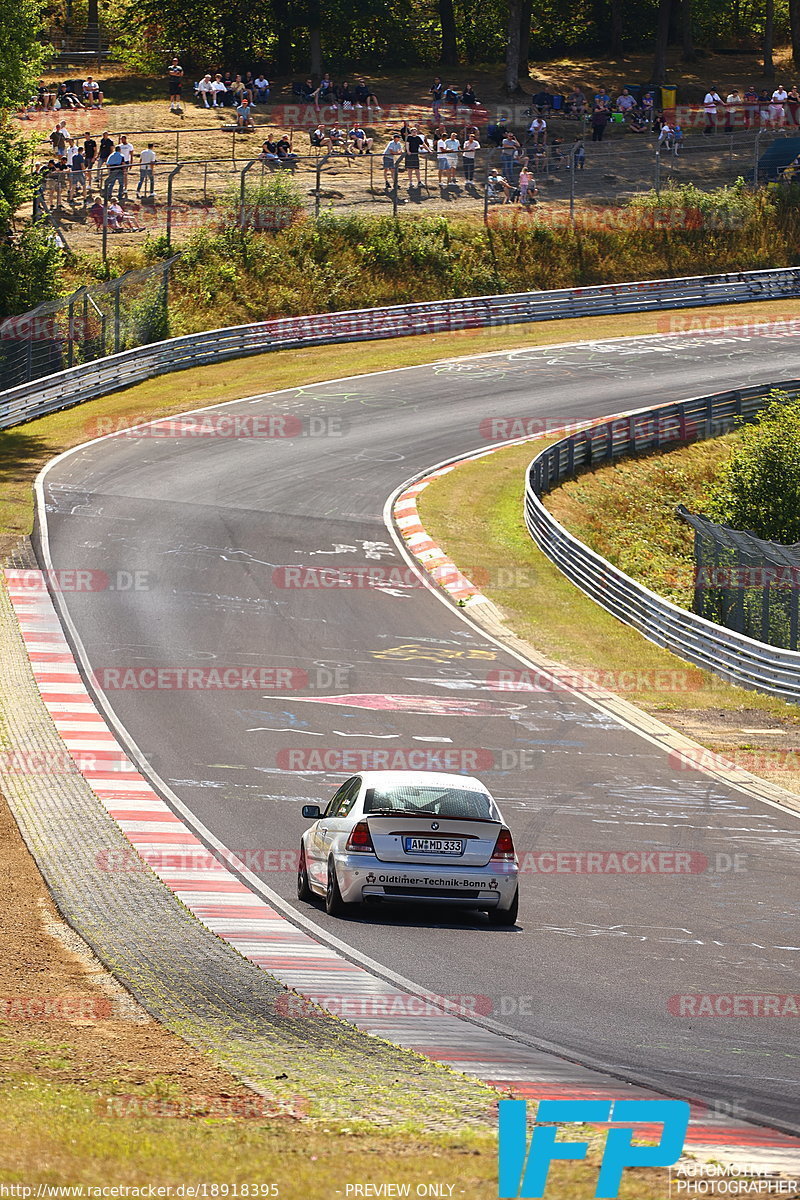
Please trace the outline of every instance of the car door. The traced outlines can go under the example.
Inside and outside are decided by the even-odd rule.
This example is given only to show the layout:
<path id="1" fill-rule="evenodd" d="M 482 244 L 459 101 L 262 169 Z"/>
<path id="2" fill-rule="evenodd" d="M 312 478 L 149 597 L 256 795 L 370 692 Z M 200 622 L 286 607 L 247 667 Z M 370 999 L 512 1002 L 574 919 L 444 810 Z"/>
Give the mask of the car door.
<path id="1" fill-rule="evenodd" d="M 308 842 L 309 856 L 307 867 L 309 874 L 316 882 L 325 884 L 327 877 L 327 860 L 331 838 L 331 824 L 335 819 L 340 807 L 350 795 L 353 783 L 360 784 L 360 777 L 351 777 L 335 793 L 322 815 L 313 826 Z"/>
<path id="2" fill-rule="evenodd" d="M 354 822 L 351 814 L 360 794 L 362 781 L 360 777 L 354 777 L 343 787 L 336 810 L 326 821 L 326 833 L 325 860 L 331 851 L 335 851 L 343 849 Z"/>

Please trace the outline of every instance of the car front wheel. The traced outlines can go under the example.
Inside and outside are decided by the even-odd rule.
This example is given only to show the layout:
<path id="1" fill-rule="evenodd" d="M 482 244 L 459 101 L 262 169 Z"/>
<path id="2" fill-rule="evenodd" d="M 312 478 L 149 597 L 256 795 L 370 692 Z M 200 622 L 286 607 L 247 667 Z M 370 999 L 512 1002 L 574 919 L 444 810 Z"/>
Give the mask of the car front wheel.
<path id="1" fill-rule="evenodd" d="M 329 859 L 328 866 L 325 902 L 326 911 L 330 916 L 340 917 L 345 915 L 347 907 L 341 895 L 333 859 Z"/>
<path id="2" fill-rule="evenodd" d="M 299 900 L 304 901 L 311 901 L 314 897 L 309 883 L 304 845 L 301 843 L 298 866 L 297 883 L 297 895 Z"/>

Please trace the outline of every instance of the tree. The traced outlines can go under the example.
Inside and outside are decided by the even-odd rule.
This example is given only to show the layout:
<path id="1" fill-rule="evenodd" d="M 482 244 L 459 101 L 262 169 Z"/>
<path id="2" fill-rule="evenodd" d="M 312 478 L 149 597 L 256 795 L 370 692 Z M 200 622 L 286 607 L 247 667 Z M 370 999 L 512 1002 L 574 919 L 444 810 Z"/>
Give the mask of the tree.
<path id="1" fill-rule="evenodd" d="M 509 0 L 508 9 L 508 36 L 505 77 L 505 89 L 508 95 L 513 95 L 521 91 L 519 82 L 521 61 L 522 21 L 524 4 L 522 0 Z"/>
<path id="2" fill-rule="evenodd" d="M 764 75 L 766 79 L 775 80 L 775 70 L 773 56 L 774 30 L 774 0 L 766 0 L 763 45 Z"/>
<path id="3" fill-rule="evenodd" d="M 457 34 L 453 0 L 438 0 L 438 8 L 441 26 L 441 45 L 440 64 L 446 66 L 455 66 L 458 62 Z"/>
<path id="4" fill-rule="evenodd" d="M 653 83 L 660 84 L 666 82 L 666 60 L 673 0 L 659 0 L 656 34 L 656 40 L 653 75 Z"/>
<path id="5" fill-rule="evenodd" d="M 0 107 L 0 113 L 17 108 L 28 101 L 38 79 L 43 59 L 43 47 L 38 39 L 42 29 L 41 10 L 38 0 L 6 0 L 0 7 Z"/>
<path id="6" fill-rule="evenodd" d="M 743 427 L 732 453 L 709 492 L 708 512 L 714 520 L 740 530 L 750 531 L 760 538 L 786 544 L 800 543 L 800 400 L 792 400 L 784 393 L 773 391 L 769 402 L 753 423 Z"/>

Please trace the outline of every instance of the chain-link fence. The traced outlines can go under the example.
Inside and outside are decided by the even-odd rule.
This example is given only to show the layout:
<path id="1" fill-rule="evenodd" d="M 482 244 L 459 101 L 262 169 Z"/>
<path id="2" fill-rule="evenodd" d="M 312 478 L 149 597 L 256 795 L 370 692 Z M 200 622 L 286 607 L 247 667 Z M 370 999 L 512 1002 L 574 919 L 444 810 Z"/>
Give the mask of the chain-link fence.
<path id="1" fill-rule="evenodd" d="M 82 288 L 66 298 L 45 303 L 30 312 L 8 318 L 0 326 L 0 391 L 124 350 L 162 340 L 169 335 L 167 313 L 168 279 L 175 256 L 146 269 L 129 272 L 110 282 Z"/>
<path id="2" fill-rule="evenodd" d="M 800 544 L 786 546 L 758 538 L 753 534 L 717 524 L 702 515 L 689 513 L 683 506 L 678 506 L 678 514 L 694 531 L 695 573 L 694 610 L 698 615 L 759 641 L 791 650 L 798 650 L 800 580 Z"/>

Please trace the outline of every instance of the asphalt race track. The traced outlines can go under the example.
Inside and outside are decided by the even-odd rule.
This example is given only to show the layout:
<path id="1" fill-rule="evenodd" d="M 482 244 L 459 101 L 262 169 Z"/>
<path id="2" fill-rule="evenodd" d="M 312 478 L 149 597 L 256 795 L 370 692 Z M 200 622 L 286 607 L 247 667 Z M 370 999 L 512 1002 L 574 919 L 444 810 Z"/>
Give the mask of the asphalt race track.
<path id="1" fill-rule="evenodd" d="M 359 952 L 440 995 L 489 997 L 494 1017 L 526 1040 L 550 1044 L 634 1079 L 787 1129 L 800 1129 L 800 1046 L 796 1017 L 680 1017 L 673 997 L 685 994 L 798 994 L 798 818 L 694 771 L 676 768 L 662 751 L 594 705 L 564 692 L 502 693 L 491 686 L 491 672 L 520 664 L 414 580 L 383 523 L 384 503 L 399 485 L 448 457 L 486 446 L 480 423 L 494 416 L 531 416 L 553 425 L 731 387 L 797 377 L 797 337 L 732 335 L 660 337 L 520 351 L 356 378 L 243 400 L 214 411 L 238 421 L 215 436 L 191 436 L 191 419 L 97 442 L 61 458 L 46 474 L 47 530 L 54 569 L 104 571 L 114 586 L 61 595 L 109 707 L 147 762 L 156 787 L 179 798 L 220 841 L 236 852 L 280 895 L 294 902 L 294 856 L 302 829 L 301 802 L 323 799 L 353 770 L 317 770 L 323 751 L 451 752 L 451 762 L 473 763 L 502 806 L 522 858 L 529 851 L 694 851 L 707 857 L 710 869 L 686 875 L 523 874 L 519 928 L 491 930 L 483 917 L 373 908 L 345 922 L 303 904 L 303 912 Z M 292 690 L 114 687 L 107 671 L 149 668 L 221 669 L 291 669 Z M 405 572 L 365 587 L 318 587 L 325 569 L 362 572 L 371 565 Z M 289 437 L 254 436 L 279 415 Z"/>

